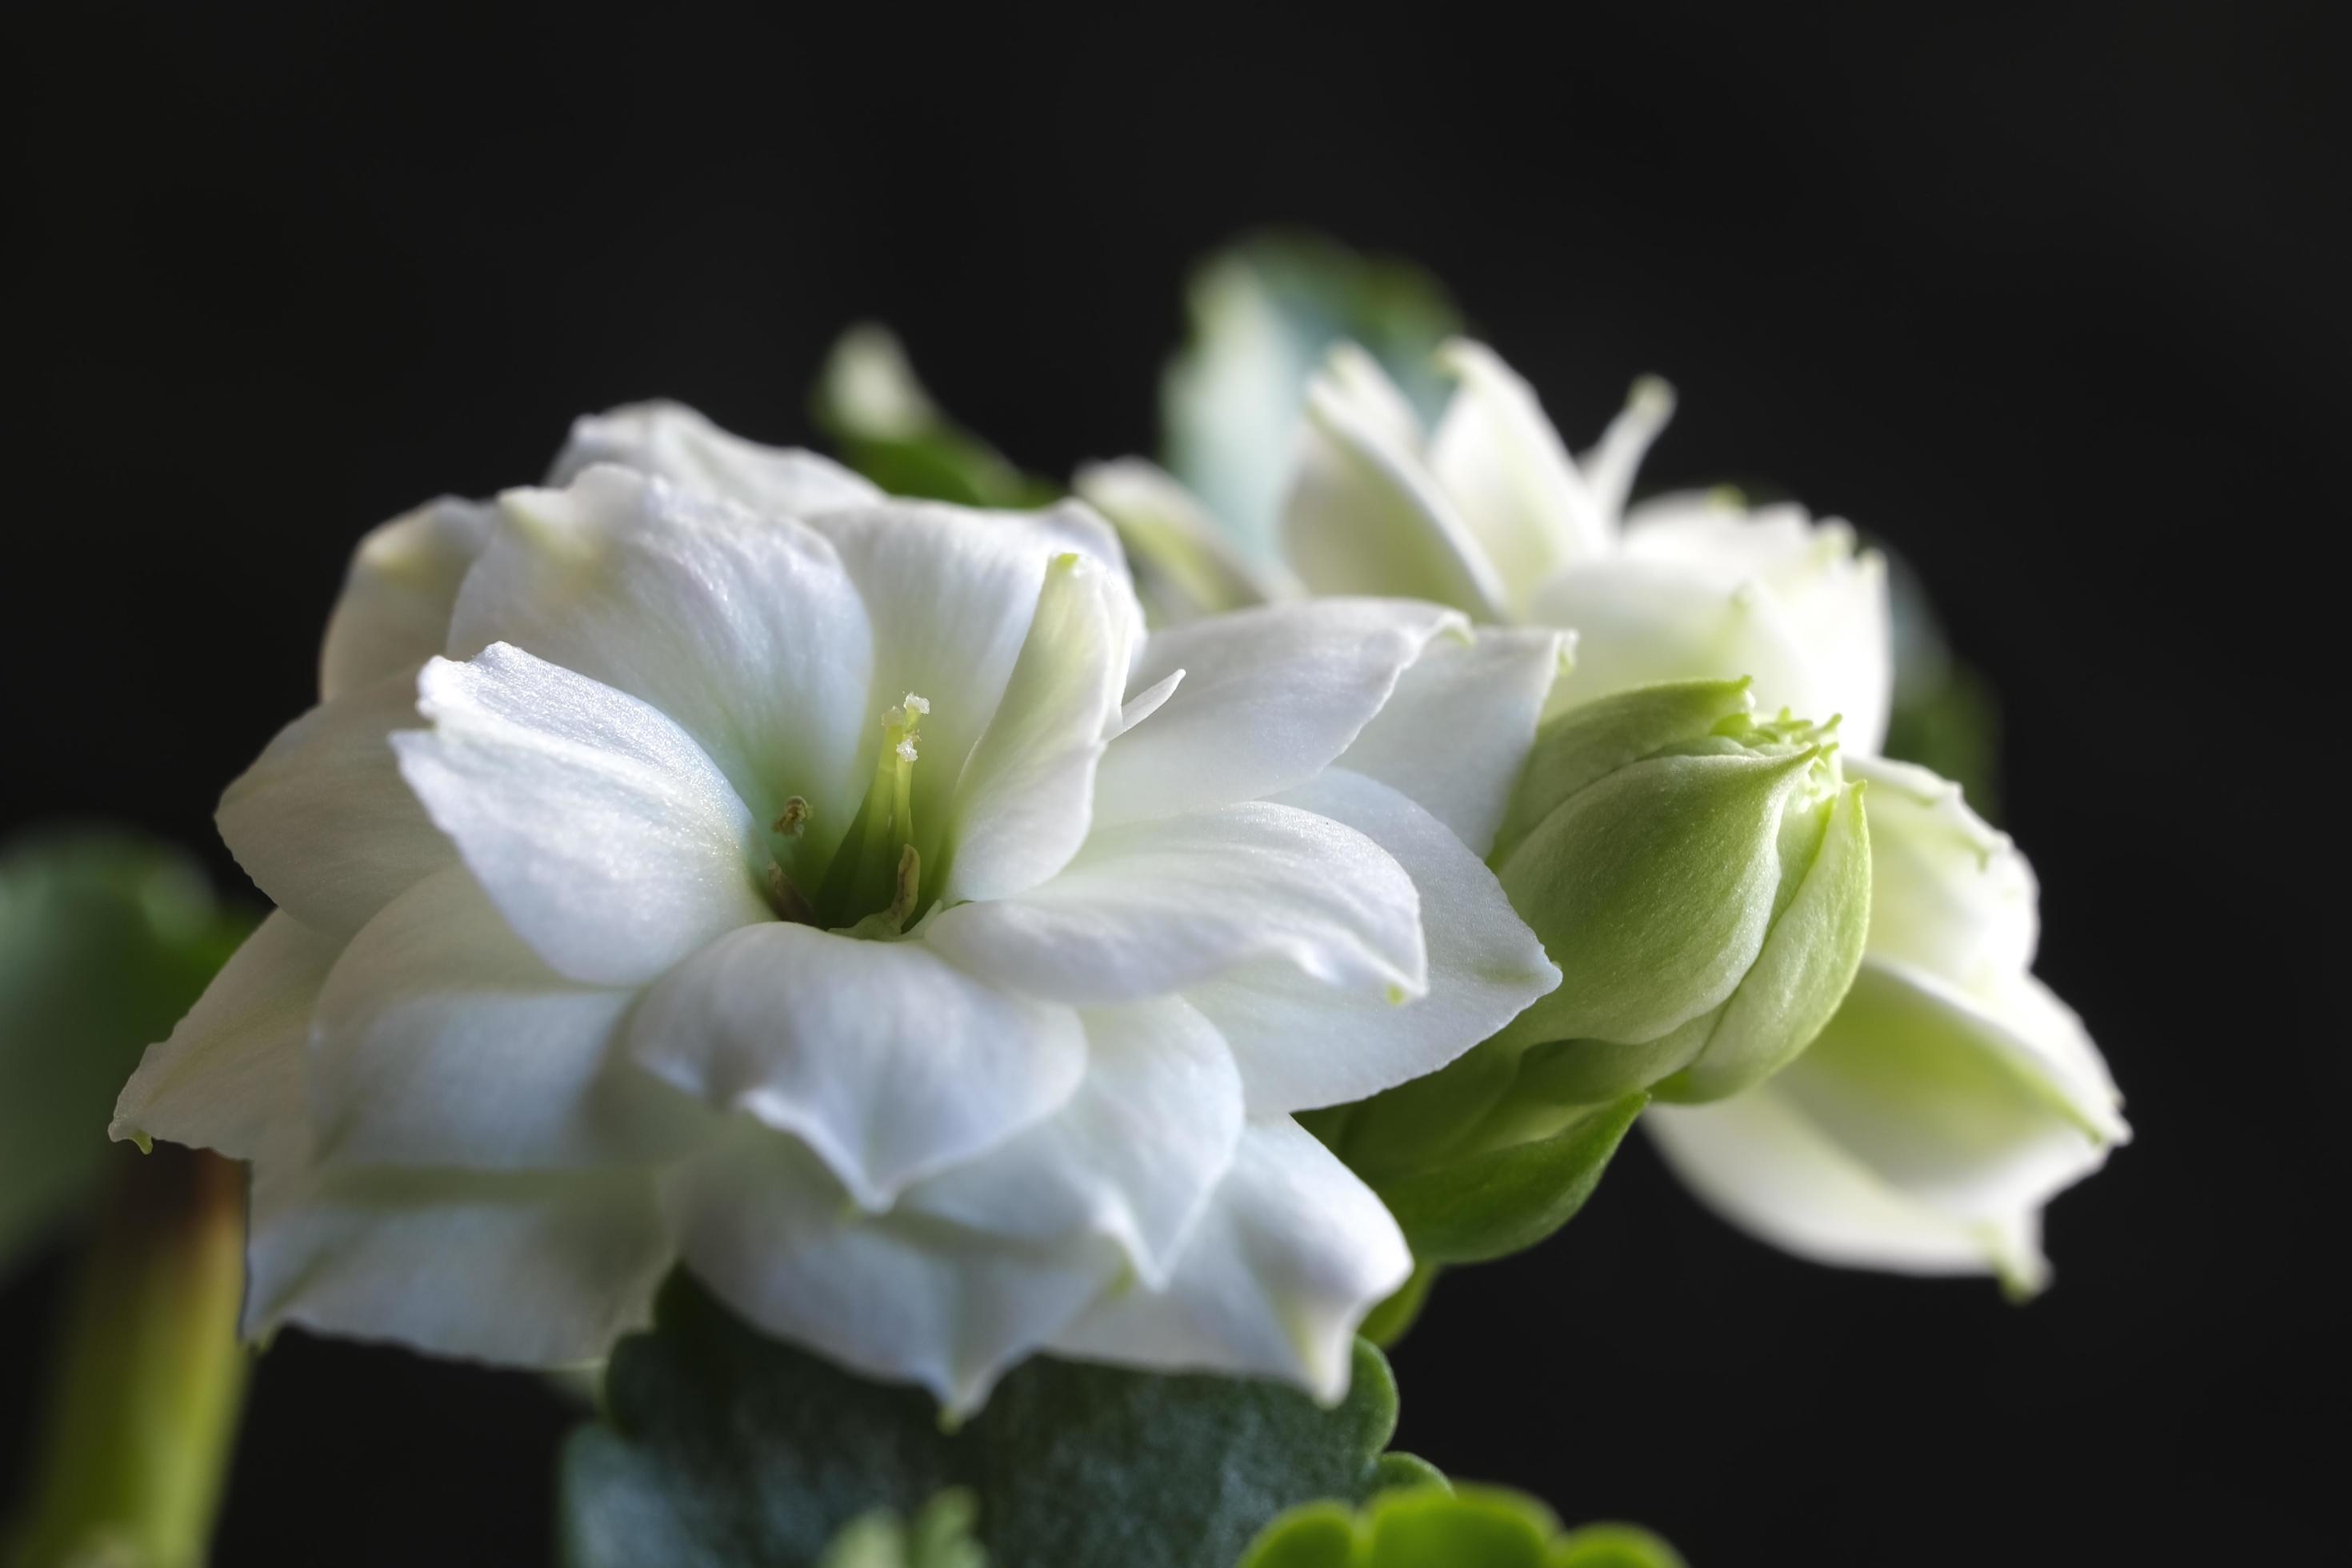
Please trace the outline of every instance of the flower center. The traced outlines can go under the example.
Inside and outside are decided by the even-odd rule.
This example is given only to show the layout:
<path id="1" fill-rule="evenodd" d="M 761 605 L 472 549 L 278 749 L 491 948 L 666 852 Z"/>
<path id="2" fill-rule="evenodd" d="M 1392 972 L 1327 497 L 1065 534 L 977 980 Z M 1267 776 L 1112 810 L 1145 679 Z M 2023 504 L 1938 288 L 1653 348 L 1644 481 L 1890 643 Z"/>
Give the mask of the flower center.
<path id="1" fill-rule="evenodd" d="M 898 705 L 884 712 L 882 738 L 868 790 L 812 899 L 795 886 L 780 864 L 771 869 L 771 889 L 780 917 L 858 936 L 898 936 L 920 907 L 921 861 L 913 841 L 912 778 L 919 754 L 920 723 L 931 705 L 921 696 L 908 691 Z M 793 796 L 773 826 L 776 832 L 796 837 L 806 824 L 810 808 L 802 797 Z"/>

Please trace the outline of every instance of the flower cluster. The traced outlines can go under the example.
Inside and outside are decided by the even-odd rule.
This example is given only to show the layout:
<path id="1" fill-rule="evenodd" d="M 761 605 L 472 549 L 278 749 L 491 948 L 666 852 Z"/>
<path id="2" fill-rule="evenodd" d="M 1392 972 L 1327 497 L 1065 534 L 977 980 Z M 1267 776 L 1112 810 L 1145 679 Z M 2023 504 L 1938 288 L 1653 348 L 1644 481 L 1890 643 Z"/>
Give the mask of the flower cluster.
<path id="1" fill-rule="evenodd" d="M 1432 431 L 1371 355 L 1342 343 L 1307 387 L 1279 518 L 1276 563 L 1202 538 L 1217 524 L 1174 479 L 1134 459 L 1079 476 L 1135 550 L 1236 557 L 1257 594 L 1416 594 L 1490 624 L 1572 628 L 1575 660 L 1548 701 L 1554 719 L 1528 782 L 1540 792 L 1545 750 L 1607 759 L 1630 806 L 1602 824 L 1587 806 L 1560 816 L 1583 823 L 1581 839 L 1544 870 L 1498 858 L 1504 880 L 1569 977 L 1491 1047 L 1592 1037 L 1546 1058 L 1541 1093 L 1592 1100 L 1647 1084 L 1666 1100 L 1643 1118 L 1673 1166 L 1714 1208 L 1763 1238 L 1820 1260 L 1913 1272 L 1993 1272 L 2025 1294 L 2047 1279 L 2039 1240 L 2041 1206 L 2129 1137 L 2114 1082 L 2078 1018 L 2030 973 L 2036 938 L 2036 884 L 2022 855 L 1931 772 L 1877 756 L 1890 719 L 1895 658 L 1884 563 L 1841 521 L 1816 522 L 1794 504 L 1748 508 L 1731 491 L 1671 493 L 1629 505 L 1636 468 L 1675 405 L 1665 384 L 1645 379 L 1591 452 L 1571 456 L 1527 384 L 1483 345 L 1453 339 L 1435 356 L 1454 387 Z M 1663 738 L 1685 753 L 1744 690 L 1766 712 L 1804 719 L 1756 760 L 1754 776 L 1795 779 L 1801 752 L 1816 816 L 1791 860 L 1781 817 L 1725 796 L 1696 838 L 1660 820 L 1704 765 L 1731 779 L 1726 763 L 1654 758 L 1652 787 L 1633 791 L 1636 760 Z M 1841 902 L 1816 897 L 1803 930 L 1783 922 L 1842 835 L 1866 889 Z M 1230 323 L 1202 347 L 1246 362 L 1251 327 Z M 1622 879 L 1611 871 L 1639 822 L 1652 836 Z M 1726 920 L 1665 917 L 1678 889 Z M 1773 892 L 1739 891 L 1738 868 L 1770 865 Z M 1853 795 L 1824 786 L 1830 748 Z M 1824 812 L 1829 793 L 1862 809 Z"/>
<path id="2" fill-rule="evenodd" d="M 846 341 L 820 405 L 862 468 L 991 506 L 896 497 L 823 457 L 747 443 L 669 404 L 580 420 L 543 488 L 427 504 L 363 540 L 325 635 L 318 705 L 282 731 L 221 801 L 223 837 L 277 910 L 121 1091 L 115 1135 L 210 1146 L 253 1163 L 247 1333 L 290 1322 L 499 1362 L 543 1366 L 601 1357 L 680 1266 L 754 1325 L 968 1412 L 1034 1351 L 1138 1367 L 1271 1375 L 1339 1400 L 1358 1325 L 1383 1300 L 1408 1313 L 1434 1267 L 1525 1247 L 1571 1215 L 1636 1115 L 1690 1187 L 1753 1234 L 1823 1261 L 2042 1284 L 2041 1208 L 2128 1136 L 2115 1087 L 2080 1021 L 2033 976 L 2037 887 L 2019 851 L 1935 773 L 1884 756 L 1895 681 L 1885 566 L 1844 524 L 1715 491 L 1630 500 L 1674 397 L 1645 381 L 1590 453 L 1571 455 L 1525 383 L 1483 345 L 1450 338 L 1423 369 L 1447 394 L 1431 423 L 1371 353 L 1342 342 L 1286 405 L 1253 370 L 1298 358 L 1253 308 L 1208 335 L 1175 381 L 1262 470 L 1212 486 L 1233 516 L 1139 459 L 1087 467 L 1060 504 L 926 399 L 887 336 Z"/>

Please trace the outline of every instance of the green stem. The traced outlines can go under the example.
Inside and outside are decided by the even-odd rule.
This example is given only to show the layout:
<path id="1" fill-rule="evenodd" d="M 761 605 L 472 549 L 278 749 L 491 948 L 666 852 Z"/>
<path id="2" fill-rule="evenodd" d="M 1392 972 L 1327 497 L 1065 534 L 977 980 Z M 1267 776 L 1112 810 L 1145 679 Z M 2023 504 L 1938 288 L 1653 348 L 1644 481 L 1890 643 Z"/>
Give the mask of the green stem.
<path id="1" fill-rule="evenodd" d="M 204 1563 L 235 1436 L 248 1362 L 236 1332 L 243 1284 L 244 1176 L 240 1167 L 212 1154 L 158 1144 L 152 1155 L 121 1161 L 68 1307 L 29 1514 L 10 1543 L 9 1568 L 198 1568 Z"/>

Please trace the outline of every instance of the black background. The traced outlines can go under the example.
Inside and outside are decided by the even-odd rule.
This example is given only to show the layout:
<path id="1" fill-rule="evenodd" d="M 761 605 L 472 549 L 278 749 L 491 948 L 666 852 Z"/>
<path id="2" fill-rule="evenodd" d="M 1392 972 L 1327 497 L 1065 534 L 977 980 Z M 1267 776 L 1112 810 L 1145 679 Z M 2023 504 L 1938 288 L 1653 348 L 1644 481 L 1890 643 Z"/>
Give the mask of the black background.
<path id="1" fill-rule="evenodd" d="M 1595 432 L 1637 371 L 1669 374 L 1683 400 L 1652 479 L 1763 476 L 1895 542 L 1924 572 L 1956 642 L 1999 686 L 2008 721 L 2005 816 L 2042 874 L 2045 976 L 2085 1015 L 2125 1086 L 2139 1140 L 2052 1212 L 2055 1290 L 2020 1310 L 1986 1282 L 1885 1279 L 1790 1262 L 1717 1225 L 1632 1145 L 1585 1215 L 1537 1253 L 1451 1277 L 1399 1355 L 1406 1444 L 1455 1473 L 1529 1487 L 1573 1517 L 1633 1516 L 1668 1531 L 1700 1564 L 2312 1561 L 2341 1464 L 2340 1296 L 2321 1277 L 2345 1230 L 2331 1160 L 2347 1042 L 2317 998 L 2343 926 L 2337 877 L 2340 704 L 2305 677 L 2345 612 L 2321 563 L 2342 527 L 2345 356 L 2343 51 L 2313 4 L 1776 11 L 1660 5 L 1503 16 L 1169 9 L 1070 18 L 551 7 L 431 20 L 417 7 L 15 7 L 6 25 L 12 424 L 1 627 L 0 827 L 65 814 L 127 818 L 208 850 L 213 795 L 310 697 L 317 634 L 353 538 L 432 492 L 479 493 L 536 478 L 573 413 L 660 392 L 767 439 L 806 438 L 803 393 L 831 336 L 867 314 L 898 326 L 942 401 L 1039 470 L 1152 447 L 1157 367 L 1181 332 L 1180 281 L 1195 258 L 1250 225 L 1300 222 L 1433 267 L 1573 436 Z M 533 1381 L 289 1335 L 262 1364 L 220 1540 L 224 1563 L 530 1563 L 544 1558 L 551 1446 L 572 1415 Z M 7 1294 L 0 1446 L 16 1447 L 60 1267 L 52 1259 Z"/>

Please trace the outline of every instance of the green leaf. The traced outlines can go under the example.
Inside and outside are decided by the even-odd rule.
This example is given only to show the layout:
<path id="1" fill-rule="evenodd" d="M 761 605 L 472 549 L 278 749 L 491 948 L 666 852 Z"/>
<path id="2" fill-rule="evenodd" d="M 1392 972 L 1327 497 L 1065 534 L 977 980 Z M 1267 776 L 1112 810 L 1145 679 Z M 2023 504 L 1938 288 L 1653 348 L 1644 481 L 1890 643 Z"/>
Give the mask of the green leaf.
<path id="1" fill-rule="evenodd" d="M 0 1268 L 88 1196 L 110 1149 L 107 1128 L 115 1097 L 148 1044 L 164 1037 L 240 941 L 251 921 L 219 907 L 201 871 L 179 850 L 125 832 L 85 829 L 22 838 L 0 853 Z"/>
<path id="2" fill-rule="evenodd" d="M 1638 1526 L 1618 1523 L 1598 1523 L 1572 1531 L 1555 1542 L 1545 1568 L 1686 1568 L 1684 1558 L 1662 1538 Z"/>
<path id="3" fill-rule="evenodd" d="M 1247 237 L 1198 268 L 1188 284 L 1189 342 L 1166 369 L 1162 385 L 1163 447 L 1168 467 L 1233 533 L 1246 557 L 1270 563 L 1277 560 L 1276 522 L 1309 380 L 1336 342 L 1353 341 L 1376 358 L 1427 422 L 1442 410 L 1447 386 L 1433 363 L 1437 347 L 1462 330 L 1459 312 L 1440 282 L 1414 264 L 1360 254 L 1318 235 L 1277 231 Z"/>
<path id="4" fill-rule="evenodd" d="M 1367 1320 L 1365 1336 L 1387 1343 L 1410 1325 L 1439 1265 L 1483 1261 L 1524 1249 L 1549 1237 L 1581 1209 L 1648 1097 L 1643 1091 L 1599 1102 L 1578 1097 L 1582 1085 L 1574 1074 L 1559 1085 L 1557 1068 L 1585 1043 L 1545 1044 L 1523 1050 L 1490 1039 L 1441 1070 L 1352 1104 L 1303 1113 L 1298 1119 L 1373 1188 L 1401 1224 L 1416 1258 L 1416 1276 Z"/>
<path id="5" fill-rule="evenodd" d="M 987 508 L 1034 508 L 1050 504 L 1063 493 L 1058 487 L 1024 472 L 990 444 L 950 419 L 922 386 L 897 337 L 877 323 L 863 323 L 845 332 L 830 354 L 813 396 L 814 413 L 820 426 L 836 443 L 846 463 L 890 494 Z"/>
<path id="6" fill-rule="evenodd" d="M 663 1290 L 654 1331 L 623 1342 L 608 1369 L 605 1423 L 575 1433 L 563 1457 L 561 1519 L 564 1561 L 575 1568 L 803 1565 L 816 1561 L 840 1530 L 878 1508 L 906 1516 L 949 1488 L 967 1488 L 977 1505 L 977 1536 L 994 1563 L 1157 1568 L 1230 1563 L 1256 1529 L 1282 1510 L 1320 1496 L 1355 1500 L 1430 1472 L 1417 1461 L 1381 1453 L 1396 1424 L 1396 1389 L 1384 1358 L 1360 1341 L 1348 1398 L 1329 1411 L 1286 1384 L 1198 1375 L 1159 1375 L 1036 1357 L 1005 1377 L 982 1413 L 956 1430 L 943 1429 L 934 1401 L 916 1389 L 871 1383 L 749 1328 L 682 1274 Z"/>
<path id="7" fill-rule="evenodd" d="M 1319 1501 L 1293 1510 L 1267 1526 L 1241 1560 L 1239 1568 L 1683 1568 L 1682 1560 L 1664 1542 L 1648 1532 L 1621 1525 L 1592 1526 L 1562 1536 L 1549 1509 L 1524 1494 L 1496 1488 L 1465 1486 L 1457 1489 L 1425 1489 L 1381 1495 L 1356 1513 L 1333 1501 Z"/>
<path id="8" fill-rule="evenodd" d="M 972 1534 L 978 1506 L 969 1490 L 953 1488 L 934 1497 L 908 1526 L 890 1510 L 877 1510 L 856 1518 L 833 1538 L 816 1568 L 987 1568 L 987 1553 Z"/>
<path id="9" fill-rule="evenodd" d="M 1438 1166 L 1374 1181 L 1371 1184 L 1403 1228 L 1419 1265 L 1477 1262 L 1520 1251 L 1549 1237 L 1578 1212 L 1596 1187 L 1611 1158 L 1648 1100 L 1636 1093 L 1610 1104 L 1575 1109 L 1566 1124 L 1542 1136 L 1479 1152 Z"/>
<path id="10" fill-rule="evenodd" d="M 1367 1316 L 1359 1330 L 1360 1336 L 1385 1350 L 1400 1340 L 1417 1320 L 1439 1270 L 1433 1263 L 1420 1260 L 1403 1286 L 1379 1304 Z"/>

